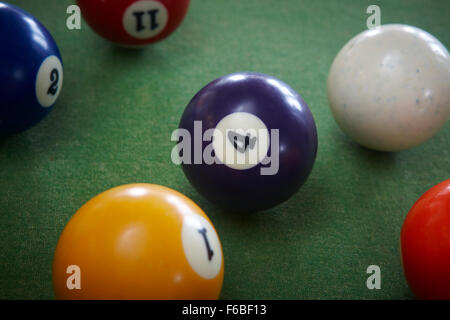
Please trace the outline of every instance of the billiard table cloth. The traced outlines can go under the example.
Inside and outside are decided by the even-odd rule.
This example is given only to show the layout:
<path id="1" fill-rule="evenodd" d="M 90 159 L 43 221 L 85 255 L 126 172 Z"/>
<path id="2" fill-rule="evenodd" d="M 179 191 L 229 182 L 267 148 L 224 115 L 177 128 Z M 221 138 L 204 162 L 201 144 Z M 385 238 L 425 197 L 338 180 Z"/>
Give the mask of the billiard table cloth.
<path id="1" fill-rule="evenodd" d="M 39 124 L 26 132 L 0 139 L 0 299 L 53 299 L 52 280 L 52 259 L 58 237 L 71 216 L 89 199 L 101 192 L 118 185 L 137 182 L 160 184 L 178 190 L 195 201 L 213 221 L 223 245 L 225 274 L 221 299 L 413 299 L 402 272 L 399 248 L 400 231 L 405 216 L 419 196 L 434 185 L 448 178 L 450 173 L 450 121 L 431 140 L 413 149 L 394 153 L 375 152 L 359 146 L 344 135 L 335 122 L 328 107 L 326 84 L 329 69 L 335 55 L 348 40 L 366 28 L 367 8 L 374 1 L 252 0 L 192 0 L 188 14 L 179 29 L 166 40 L 143 49 L 134 50 L 117 47 L 99 37 L 82 21 L 81 30 L 68 30 L 66 9 L 74 0 L 8 0 L 13 4 L 30 12 L 48 28 L 59 45 L 64 64 L 64 86 L 53 111 Z M 175 144 L 170 139 L 188 102 L 199 89 L 217 77 L 237 71 L 252 71 L 270 74 L 289 84 L 304 98 L 313 113 L 318 131 L 318 152 L 314 168 L 308 180 L 292 198 L 277 207 L 254 214 L 233 214 L 220 209 L 200 196 L 187 180 L 180 167 L 171 162 L 171 151 Z M 413 25 L 430 32 L 448 48 L 450 44 L 450 0 L 395 0 L 375 2 L 381 8 L 381 24 L 400 23 Z M 378 265 L 381 271 L 381 288 L 370 290 L 366 287 L 367 267 Z"/>

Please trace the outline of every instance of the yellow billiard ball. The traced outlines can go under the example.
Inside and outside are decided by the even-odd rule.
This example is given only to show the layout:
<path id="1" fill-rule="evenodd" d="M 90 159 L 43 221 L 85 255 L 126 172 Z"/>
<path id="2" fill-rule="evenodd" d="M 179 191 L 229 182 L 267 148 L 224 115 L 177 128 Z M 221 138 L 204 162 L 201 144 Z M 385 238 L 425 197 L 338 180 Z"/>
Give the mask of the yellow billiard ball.
<path id="1" fill-rule="evenodd" d="M 204 212 L 191 200 L 177 191 L 161 186 L 149 184 L 131 184 L 117 187 L 104 192 L 90 200 L 76 212 L 62 232 L 55 251 L 53 265 L 53 285 L 56 298 L 61 299 L 215 299 L 219 297 L 223 282 L 224 264 L 221 243 L 214 227 Z"/>

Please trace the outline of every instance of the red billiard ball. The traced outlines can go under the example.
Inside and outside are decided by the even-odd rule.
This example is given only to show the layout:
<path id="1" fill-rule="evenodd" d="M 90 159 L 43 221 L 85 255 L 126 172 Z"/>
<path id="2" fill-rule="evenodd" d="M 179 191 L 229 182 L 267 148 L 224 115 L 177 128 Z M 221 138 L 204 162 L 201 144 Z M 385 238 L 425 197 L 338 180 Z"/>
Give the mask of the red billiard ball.
<path id="1" fill-rule="evenodd" d="M 404 222 L 401 233 L 401 254 L 405 276 L 409 286 L 417 298 L 422 299 L 450 299 L 450 179 L 447 179 L 429 190 L 419 198 L 409 212 Z"/>
<path id="2" fill-rule="evenodd" d="M 141 46 L 157 42 L 169 36 L 181 23 L 187 12 L 190 0 L 123 0 L 119 1 L 115 0 L 77 0 L 83 16 L 92 29 L 101 36 L 117 44 L 127 46 Z"/>

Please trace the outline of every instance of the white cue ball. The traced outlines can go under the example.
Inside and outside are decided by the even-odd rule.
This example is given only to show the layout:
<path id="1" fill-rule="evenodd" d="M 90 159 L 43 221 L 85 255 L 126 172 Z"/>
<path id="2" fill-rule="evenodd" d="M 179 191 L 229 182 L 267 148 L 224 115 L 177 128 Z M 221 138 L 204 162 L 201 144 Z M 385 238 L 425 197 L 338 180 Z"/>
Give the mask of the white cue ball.
<path id="1" fill-rule="evenodd" d="M 450 63 L 449 52 L 441 42 L 430 34 L 418 28 L 406 25 L 393 24 L 382 26 L 362 32 L 349 41 L 340 51 L 333 62 L 328 76 L 327 91 L 330 108 L 337 123 L 346 134 L 365 147 L 381 151 L 399 151 L 419 145 L 432 137 L 446 122 L 450 114 Z"/>

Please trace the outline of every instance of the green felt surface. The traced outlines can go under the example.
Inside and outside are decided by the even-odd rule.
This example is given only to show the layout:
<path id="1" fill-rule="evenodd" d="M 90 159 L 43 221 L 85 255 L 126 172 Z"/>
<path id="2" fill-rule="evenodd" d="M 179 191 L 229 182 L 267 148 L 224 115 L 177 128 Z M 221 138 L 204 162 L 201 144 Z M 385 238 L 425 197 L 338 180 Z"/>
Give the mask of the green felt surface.
<path id="1" fill-rule="evenodd" d="M 0 140 L 0 298 L 52 299 L 51 268 L 53 253 L 59 234 L 75 211 L 93 196 L 111 187 L 131 182 L 149 182 L 171 187 L 187 195 L 200 205 L 214 222 L 223 244 L 225 264 L 225 278 L 221 298 L 228 299 L 408 299 L 413 297 L 404 279 L 398 250 L 399 234 L 404 217 L 417 198 L 429 188 L 450 176 L 450 123 L 424 145 L 400 153 L 378 153 L 359 147 L 339 130 L 328 108 L 325 79 L 334 56 L 349 39 L 366 28 L 366 8 L 374 2 L 382 8 L 382 23 L 406 23 L 425 29 L 436 36 L 446 47 L 450 47 L 450 1 L 407 1 L 193 0 L 185 21 L 175 34 L 164 41 L 142 50 L 129 50 L 115 47 L 99 37 L 83 22 L 81 31 L 70 31 L 65 27 L 66 9 L 72 0 L 9 0 L 33 14 L 48 27 L 58 43 L 64 60 L 65 80 L 61 96 L 51 114 L 38 125 L 22 134 Z M 319 146 L 316 163 L 308 181 L 290 200 L 266 212 L 248 215 L 233 215 L 222 211 L 201 197 L 188 182 L 180 168 L 171 163 L 170 154 L 173 144 L 169 139 L 187 103 L 200 88 L 217 77 L 236 71 L 255 71 L 271 74 L 288 83 L 302 95 L 312 110 L 318 128 Z M 368 290 L 366 268 L 371 264 L 380 265 L 382 274 L 381 290 Z"/>

